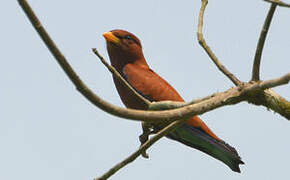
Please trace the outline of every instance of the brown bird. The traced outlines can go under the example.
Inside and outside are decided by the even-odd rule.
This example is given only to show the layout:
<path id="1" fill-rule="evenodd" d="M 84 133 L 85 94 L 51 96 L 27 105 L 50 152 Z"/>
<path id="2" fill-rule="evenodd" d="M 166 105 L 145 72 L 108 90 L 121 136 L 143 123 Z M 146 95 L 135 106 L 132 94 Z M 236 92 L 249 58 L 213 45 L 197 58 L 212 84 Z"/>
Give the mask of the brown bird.
<path id="1" fill-rule="evenodd" d="M 184 101 L 175 89 L 149 67 L 144 57 L 140 40 L 132 33 L 122 30 L 113 30 L 103 34 L 106 40 L 108 53 L 110 58 L 111 65 L 123 76 L 134 89 L 144 97 L 150 101 L 162 101 L 166 100 L 177 101 Z M 193 148 L 197 149 L 223 162 L 235 172 L 240 172 L 239 164 L 244 164 L 235 149 L 216 136 L 202 120 L 198 116 L 194 116 L 183 125 L 166 136 L 169 138 L 175 140 Z M 123 103 L 129 108 L 136 109 L 146 110 L 146 106 L 129 91 L 124 86 L 119 80 L 113 77 L 115 85 Z"/>

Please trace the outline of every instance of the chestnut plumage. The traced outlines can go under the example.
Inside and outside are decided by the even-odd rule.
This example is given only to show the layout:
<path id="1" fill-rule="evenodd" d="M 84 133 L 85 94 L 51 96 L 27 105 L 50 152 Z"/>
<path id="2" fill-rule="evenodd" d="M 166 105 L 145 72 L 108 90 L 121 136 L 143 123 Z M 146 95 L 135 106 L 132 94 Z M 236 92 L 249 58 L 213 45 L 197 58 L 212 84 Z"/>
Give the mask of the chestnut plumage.
<path id="1" fill-rule="evenodd" d="M 113 30 L 103 34 L 106 40 L 108 53 L 110 58 L 111 64 L 128 82 L 139 93 L 144 97 L 150 101 L 161 101 L 165 100 L 178 101 L 184 101 L 175 89 L 171 85 L 152 70 L 151 70 L 144 57 L 142 49 L 141 41 L 132 33 L 122 30 Z M 198 116 L 194 116 L 183 125 L 168 135 L 167 137 L 199 150 L 223 162 L 235 172 L 240 172 L 239 164 L 244 164 L 240 157 L 235 149 L 216 136 Z M 117 79 L 113 77 L 116 88 L 123 103 L 129 108 L 146 110 L 146 106 L 139 99 L 133 98 L 132 93 L 125 88 Z"/>

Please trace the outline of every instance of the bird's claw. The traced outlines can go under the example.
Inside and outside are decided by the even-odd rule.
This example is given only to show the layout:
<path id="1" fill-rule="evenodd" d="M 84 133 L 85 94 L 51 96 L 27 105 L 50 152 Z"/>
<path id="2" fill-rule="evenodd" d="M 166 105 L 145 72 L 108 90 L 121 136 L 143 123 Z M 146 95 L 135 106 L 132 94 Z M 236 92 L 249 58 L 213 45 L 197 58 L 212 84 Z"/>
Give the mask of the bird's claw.
<path id="1" fill-rule="evenodd" d="M 152 124 L 147 123 L 143 122 L 142 123 L 142 127 L 143 133 L 139 136 L 139 140 L 141 144 L 140 147 L 146 142 L 148 141 L 149 137 L 149 135 L 153 134 L 156 131 L 152 130 L 153 128 Z M 143 153 L 142 151 L 142 157 L 146 158 L 147 160 L 149 157 L 149 156 L 146 152 L 145 150 Z"/>

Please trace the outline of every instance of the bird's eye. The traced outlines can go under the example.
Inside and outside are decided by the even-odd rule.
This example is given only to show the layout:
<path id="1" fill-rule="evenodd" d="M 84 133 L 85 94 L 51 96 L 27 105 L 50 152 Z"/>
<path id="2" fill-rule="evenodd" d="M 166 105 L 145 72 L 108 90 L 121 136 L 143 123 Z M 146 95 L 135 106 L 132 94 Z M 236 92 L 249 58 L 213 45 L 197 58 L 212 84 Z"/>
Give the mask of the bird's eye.
<path id="1" fill-rule="evenodd" d="M 124 39 L 133 40 L 133 39 L 130 35 L 126 35 L 125 37 L 124 35 Z"/>

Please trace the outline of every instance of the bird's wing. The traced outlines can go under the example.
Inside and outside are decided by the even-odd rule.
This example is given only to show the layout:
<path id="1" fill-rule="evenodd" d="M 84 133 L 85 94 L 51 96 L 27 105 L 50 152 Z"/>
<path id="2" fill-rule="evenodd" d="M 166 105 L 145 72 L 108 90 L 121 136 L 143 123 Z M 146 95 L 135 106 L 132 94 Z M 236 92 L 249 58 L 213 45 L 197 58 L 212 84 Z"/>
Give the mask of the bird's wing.
<path id="1" fill-rule="evenodd" d="M 151 101 L 161 101 L 165 100 L 180 101 L 184 101 L 180 95 L 178 93 L 171 85 L 152 70 L 150 68 L 146 67 L 139 66 L 134 64 L 128 64 L 123 68 L 123 72 L 125 76 L 125 77 L 130 84 L 132 86 L 141 94 L 146 98 Z"/>

